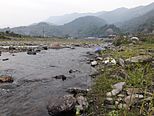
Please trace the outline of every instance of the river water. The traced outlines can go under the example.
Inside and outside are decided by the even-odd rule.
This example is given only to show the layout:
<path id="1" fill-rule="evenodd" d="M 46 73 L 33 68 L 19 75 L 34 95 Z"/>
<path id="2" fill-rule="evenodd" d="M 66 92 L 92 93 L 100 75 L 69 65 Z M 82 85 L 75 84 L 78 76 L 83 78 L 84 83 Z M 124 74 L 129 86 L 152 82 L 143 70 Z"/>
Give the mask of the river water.
<path id="1" fill-rule="evenodd" d="M 83 48 L 79 47 L 75 49 L 64 48 L 66 49 L 55 50 L 51 49 L 46 51 L 42 51 L 36 55 L 28 55 L 24 52 L 19 53 L 15 53 L 15 56 L 13 56 L 9 53 L 3 53 L 0 57 L 0 71 L 1 75 L 10 75 L 14 77 L 14 82 L 10 84 L 0 84 L 0 116 L 49 116 L 46 108 L 49 102 L 53 100 L 58 96 L 62 96 L 69 93 L 66 92 L 67 88 L 71 87 L 75 87 L 88 88 L 91 84 L 91 79 L 89 75 L 93 73 L 94 69 L 88 64 L 86 62 L 87 57 L 85 56 L 87 51 L 92 51 L 92 48 Z M 64 75 L 69 78 L 64 81 L 57 79 L 52 78 L 57 75 Z M 74 70 L 78 70 L 77 72 L 69 74 L 70 69 Z M 6 62 L 1 60 L 5 58 L 10 58 Z"/>

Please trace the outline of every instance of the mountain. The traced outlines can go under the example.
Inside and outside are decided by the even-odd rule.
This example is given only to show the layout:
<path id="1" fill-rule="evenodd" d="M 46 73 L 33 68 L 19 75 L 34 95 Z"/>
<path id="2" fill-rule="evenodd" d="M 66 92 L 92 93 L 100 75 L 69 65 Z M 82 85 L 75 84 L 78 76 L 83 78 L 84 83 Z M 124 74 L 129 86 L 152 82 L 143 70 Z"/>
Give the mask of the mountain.
<path id="1" fill-rule="evenodd" d="M 80 17 L 89 16 L 87 15 L 92 15 L 92 13 L 71 13 L 73 14 L 68 14 L 60 16 L 52 16 L 47 19 L 46 22 L 52 23 L 56 25 L 63 25 L 67 23 L 71 22 L 76 19 Z"/>
<path id="2" fill-rule="evenodd" d="M 70 22 L 78 18 L 86 16 L 96 16 L 105 20 L 110 24 L 114 24 L 118 25 L 123 22 L 127 21 L 134 18 L 145 14 L 150 11 L 154 9 L 154 3 L 152 3 L 146 6 L 141 6 L 129 9 L 127 8 L 123 8 L 125 7 L 120 8 L 110 11 L 103 11 L 95 13 L 74 13 L 61 16 L 55 16 L 51 17 L 44 22 L 48 22 L 58 25 L 62 25 Z"/>
<path id="3" fill-rule="evenodd" d="M 86 33 L 94 29 L 95 27 L 98 28 L 105 25 L 106 23 L 107 25 L 106 21 L 103 20 L 103 19 L 93 16 L 84 16 L 86 17 L 81 17 L 77 19 L 76 19 L 73 21 L 69 23 L 65 24 L 62 26 L 61 26 L 63 30 L 64 33 L 69 35 L 72 36 L 86 36 L 90 33 Z"/>
<path id="4" fill-rule="evenodd" d="M 9 28 L 3 29 L 3 31 L 7 31 L 8 30 L 18 34 L 24 35 L 37 36 L 43 36 L 45 35 L 52 36 L 56 35 L 61 34 L 61 33 L 58 28 L 58 27 L 44 22 L 40 22 L 42 23 L 33 24 L 29 26 L 24 26 L 12 28 L 8 29 Z"/>
<path id="5" fill-rule="evenodd" d="M 120 27 L 123 31 L 128 32 L 152 32 L 154 29 L 154 10 L 151 11 L 145 14 L 132 19 L 123 23 Z"/>
<path id="6" fill-rule="evenodd" d="M 151 16 L 142 24 L 138 26 L 137 32 L 151 33 L 153 33 L 154 35 L 154 10 L 153 12 L 153 16 Z"/>
<path id="7" fill-rule="evenodd" d="M 30 25 L 31 26 L 24 26 L 20 27 L 10 28 L 9 31 L 11 31 L 18 34 L 34 36 L 46 36 L 50 37 L 53 36 L 57 36 L 62 37 L 67 35 L 75 37 L 85 36 L 89 36 L 91 34 L 86 32 L 89 31 L 89 32 L 95 28 L 93 27 L 99 28 L 107 24 L 103 19 L 93 16 L 87 16 L 85 17 L 81 17 L 72 21 L 72 22 L 59 26 L 54 25 L 44 22 L 39 23 Z M 7 28 L 5 29 L 1 30 L 3 31 L 6 31 L 9 29 Z"/>
<path id="8" fill-rule="evenodd" d="M 105 20 L 109 23 L 111 24 L 115 24 L 118 25 L 120 23 L 127 21 L 136 17 L 141 16 L 147 13 L 152 10 L 154 10 L 154 3 L 152 3 L 146 6 L 141 6 L 129 9 L 125 8 L 119 8 L 115 10 L 104 13 L 101 15 L 99 15 L 99 17 L 104 19 Z"/>

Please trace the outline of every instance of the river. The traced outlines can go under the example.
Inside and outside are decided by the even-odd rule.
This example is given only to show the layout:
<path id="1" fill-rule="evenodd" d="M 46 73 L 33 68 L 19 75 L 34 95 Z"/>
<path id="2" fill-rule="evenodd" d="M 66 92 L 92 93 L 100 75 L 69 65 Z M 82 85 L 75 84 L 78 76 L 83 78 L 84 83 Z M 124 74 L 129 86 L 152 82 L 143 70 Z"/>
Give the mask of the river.
<path id="1" fill-rule="evenodd" d="M 0 84 L 0 116 L 49 116 L 46 108 L 49 102 L 53 100 L 58 96 L 62 96 L 68 94 L 66 91 L 68 88 L 72 87 L 89 88 L 91 84 L 91 78 L 89 75 L 93 73 L 94 69 L 90 65 L 86 63 L 87 57 L 85 56 L 87 51 L 92 51 L 92 48 L 87 48 L 77 47 L 76 49 L 72 49 L 66 48 L 57 50 L 51 49 L 46 51 L 42 51 L 36 55 L 27 55 L 25 52 L 15 53 L 13 57 L 11 53 L 3 53 L 0 57 L 0 71 L 1 75 L 10 75 L 14 77 L 14 82 L 10 84 Z M 64 75 L 69 78 L 64 81 L 58 79 L 52 78 L 57 75 Z M 73 73 L 69 73 L 69 69 L 78 70 Z M 1 60 L 5 58 L 10 58 L 6 62 Z"/>

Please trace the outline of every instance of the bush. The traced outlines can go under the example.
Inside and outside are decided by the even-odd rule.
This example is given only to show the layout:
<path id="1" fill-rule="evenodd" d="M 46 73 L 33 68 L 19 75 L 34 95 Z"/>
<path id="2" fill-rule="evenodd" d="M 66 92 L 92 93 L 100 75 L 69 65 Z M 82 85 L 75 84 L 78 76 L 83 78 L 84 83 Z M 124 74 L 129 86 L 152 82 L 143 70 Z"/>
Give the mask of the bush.
<path id="1" fill-rule="evenodd" d="M 119 46 L 123 44 L 127 44 L 131 43 L 129 39 L 127 38 L 125 38 L 121 36 L 121 37 L 116 38 L 113 42 L 113 43 L 115 46 Z"/>

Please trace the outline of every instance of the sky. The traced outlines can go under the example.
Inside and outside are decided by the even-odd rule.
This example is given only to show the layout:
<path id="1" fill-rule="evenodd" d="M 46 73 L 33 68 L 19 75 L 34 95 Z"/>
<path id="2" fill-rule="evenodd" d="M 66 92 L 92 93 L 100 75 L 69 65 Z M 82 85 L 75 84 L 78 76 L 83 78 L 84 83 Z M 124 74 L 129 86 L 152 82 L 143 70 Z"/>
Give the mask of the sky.
<path id="1" fill-rule="evenodd" d="M 154 0 L 0 0 L 0 28 L 8 27 L 12 27 L 28 25 L 46 20 L 47 19 L 51 16 L 56 16 L 73 13 L 76 12 L 80 13 L 93 12 L 106 11 L 110 11 L 114 9 L 122 7 L 131 8 L 142 5 L 146 5 L 151 3 L 154 2 Z"/>

